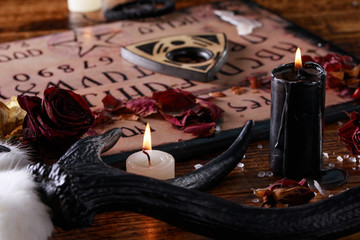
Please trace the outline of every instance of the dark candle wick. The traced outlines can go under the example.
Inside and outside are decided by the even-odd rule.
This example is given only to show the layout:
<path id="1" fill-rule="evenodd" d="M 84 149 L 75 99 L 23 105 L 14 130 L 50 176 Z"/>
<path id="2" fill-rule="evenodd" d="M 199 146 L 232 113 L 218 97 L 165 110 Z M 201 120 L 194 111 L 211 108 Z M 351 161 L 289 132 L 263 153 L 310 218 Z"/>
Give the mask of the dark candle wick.
<path id="1" fill-rule="evenodd" d="M 147 157 L 148 159 L 148 164 L 151 165 L 150 156 L 145 150 L 144 148 L 142 151 Z"/>
<path id="2" fill-rule="evenodd" d="M 297 68 L 297 73 L 296 77 L 297 79 L 301 79 L 300 68 Z"/>

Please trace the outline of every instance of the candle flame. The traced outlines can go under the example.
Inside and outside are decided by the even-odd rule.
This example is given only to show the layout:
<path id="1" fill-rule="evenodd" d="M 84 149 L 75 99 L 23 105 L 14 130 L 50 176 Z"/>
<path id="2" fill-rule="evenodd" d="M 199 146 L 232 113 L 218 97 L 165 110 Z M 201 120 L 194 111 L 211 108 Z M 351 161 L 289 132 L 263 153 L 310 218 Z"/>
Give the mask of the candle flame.
<path id="1" fill-rule="evenodd" d="M 152 150 L 151 135 L 150 127 L 148 123 L 147 124 L 145 130 L 143 142 L 143 150 Z"/>
<path id="2" fill-rule="evenodd" d="M 302 65 L 301 52 L 299 46 L 296 51 L 295 58 L 295 70 L 302 69 Z"/>

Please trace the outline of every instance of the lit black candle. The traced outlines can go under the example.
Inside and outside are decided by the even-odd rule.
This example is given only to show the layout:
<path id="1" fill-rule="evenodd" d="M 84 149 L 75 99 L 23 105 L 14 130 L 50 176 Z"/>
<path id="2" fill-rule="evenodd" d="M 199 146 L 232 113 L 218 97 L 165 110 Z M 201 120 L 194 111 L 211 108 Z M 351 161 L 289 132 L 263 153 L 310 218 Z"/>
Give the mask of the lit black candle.
<path id="1" fill-rule="evenodd" d="M 322 150 L 325 102 L 325 90 L 326 72 L 321 66 L 315 63 L 309 62 L 302 64 L 300 51 L 298 48 L 295 63 L 291 63 L 278 66 L 272 71 L 271 92 L 271 96 L 272 102 L 271 107 L 270 130 L 270 165 L 275 174 L 284 176 L 295 179 L 306 177 L 318 177 L 321 171 L 322 159 Z"/>

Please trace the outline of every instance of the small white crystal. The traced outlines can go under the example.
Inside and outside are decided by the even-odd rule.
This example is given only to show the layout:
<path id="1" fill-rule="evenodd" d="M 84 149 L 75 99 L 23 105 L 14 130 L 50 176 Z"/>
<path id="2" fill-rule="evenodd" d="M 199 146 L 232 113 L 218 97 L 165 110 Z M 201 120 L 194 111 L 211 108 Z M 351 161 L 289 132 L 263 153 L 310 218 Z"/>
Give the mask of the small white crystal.
<path id="1" fill-rule="evenodd" d="M 357 160 L 355 157 L 350 157 L 349 159 L 350 161 L 355 163 Z"/>
<path id="2" fill-rule="evenodd" d="M 221 131 L 221 127 L 218 125 L 217 124 L 214 128 L 215 132 L 217 132 Z"/>
<path id="3" fill-rule="evenodd" d="M 329 194 L 328 197 L 333 197 L 335 195 L 333 194 Z"/>
<path id="4" fill-rule="evenodd" d="M 328 166 L 333 168 L 334 166 L 335 168 L 335 164 L 333 163 L 329 163 Z"/>
<path id="5" fill-rule="evenodd" d="M 343 122 L 339 121 L 337 122 L 338 126 L 342 126 L 343 124 Z"/>
<path id="6" fill-rule="evenodd" d="M 260 171 L 259 173 L 258 171 L 257 177 L 260 177 L 261 178 L 266 176 L 266 172 L 264 171 Z"/>
<path id="7" fill-rule="evenodd" d="M 351 156 L 347 155 L 344 155 L 344 158 L 349 158 Z"/>
<path id="8" fill-rule="evenodd" d="M 352 170 L 356 170 L 356 167 L 352 167 Z"/>
<path id="9" fill-rule="evenodd" d="M 329 158 L 329 154 L 325 152 L 323 152 L 323 156 L 326 158 Z"/>
<path id="10" fill-rule="evenodd" d="M 204 165 L 200 164 L 195 164 L 194 167 L 196 169 L 198 169 L 202 167 Z"/>
<path id="11" fill-rule="evenodd" d="M 264 147 L 260 144 L 256 146 L 258 147 L 256 148 L 262 149 Z"/>
<path id="12" fill-rule="evenodd" d="M 274 175 L 272 171 L 267 171 L 266 174 L 267 177 L 272 177 Z"/>
<path id="13" fill-rule="evenodd" d="M 255 198 L 251 200 L 253 203 L 259 203 L 261 201 L 257 198 Z"/>
<path id="14" fill-rule="evenodd" d="M 245 166 L 244 164 L 240 162 L 240 163 L 237 164 L 237 167 L 242 168 Z"/>
<path id="15" fill-rule="evenodd" d="M 343 158 L 341 156 L 337 156 L 337 160 L 341 162 L 343 161 Z"/>
<path id="16" fill-rule="evenodd" d="M 238 15 L 235 15 L 234 12 L 228 11 L 218 10 L 214 10 L 214 14 L 215 14 L 221 18 L 221 20 L 228 22 L 236 27 L 239 36 L 247 35 L 252 33 L 254 28 L 262 27 L 262 23 L 257 21 L 253 19 Z"/>
<path id="17" fill-rule="evenodd" d="M 243 156 L 243 159 L 247 158 L 246 157 L 245 153 Z"/>

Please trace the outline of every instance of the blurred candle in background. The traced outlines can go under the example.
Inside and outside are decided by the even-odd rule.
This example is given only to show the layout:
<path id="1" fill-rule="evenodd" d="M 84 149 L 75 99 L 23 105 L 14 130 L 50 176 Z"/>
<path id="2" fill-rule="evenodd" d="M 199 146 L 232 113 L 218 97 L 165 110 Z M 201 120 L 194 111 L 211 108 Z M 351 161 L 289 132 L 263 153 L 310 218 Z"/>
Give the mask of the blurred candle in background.
<path id="1" fill-rule="evenodd" d="M 102 5 L 102 0 L 68 0 L 68 9 L 73 12 L 90 12 L 100 10 Z"/>

